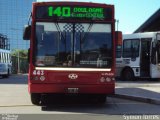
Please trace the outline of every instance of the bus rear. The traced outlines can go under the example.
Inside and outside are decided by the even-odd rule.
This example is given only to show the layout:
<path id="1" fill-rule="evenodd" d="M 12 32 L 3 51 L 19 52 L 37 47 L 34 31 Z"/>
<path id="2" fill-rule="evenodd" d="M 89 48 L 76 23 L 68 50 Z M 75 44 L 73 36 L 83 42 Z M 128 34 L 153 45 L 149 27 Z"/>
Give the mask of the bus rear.
<path id="1" fill-rule="evenodd" d="M 41 3 L 33 3 L 32 20 L 31 26 L 26 27 L 24 34 L 24 39 L 31 37 L 30 38 L 30 53 L 29 82 L 29 91 L 31 94 L 31 100 L 33 104 L 39 104 L 41 100 L 41 95 L 49 93 L 62 94 L 85 94 L 94 95 L 99 98 L 100 102 L 105 102 L 106 95 L 114 94 L 115 90 L 115 83 L 114 72 L 115 62 L 114 29 L 114 6 L 110 5 L 94 3 L 72 2 L 45 2 Z"/>

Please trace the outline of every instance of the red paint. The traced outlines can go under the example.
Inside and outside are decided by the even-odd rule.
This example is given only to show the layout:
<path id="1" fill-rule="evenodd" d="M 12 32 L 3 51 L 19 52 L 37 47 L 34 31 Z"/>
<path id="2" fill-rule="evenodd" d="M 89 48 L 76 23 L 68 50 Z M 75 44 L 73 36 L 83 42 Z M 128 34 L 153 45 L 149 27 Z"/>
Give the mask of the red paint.
<path id="1" fill-rule="evenodd" d="M 100 4 L 94 3 L 74 2 L 43 2 L 39 3 L 33 3 L 32 12 L 32 29 L 31 33 L 30 50 L 30 57 L 29 74 L 29 78 L 28 76 L 29 82 L 29 92 L 32 93 L 67 93 L 67 88 L 79 88 L 79 93 L 88 94 L 88 93 L 92 94 L 96 93 L 103 94 L 114 94 L 115 88 L 115 81 L 101 83 L 100 80 L 101 77 L 107 77 L 114 78 L 115 68 L 115 25 L 114 10 L 114 6 L 112 5 Z M 111 23 L 112 27 L 112 31 L 113 39 L 112 37 L 113 43 L 113 58 L 114 63 L 112 67 L 111 66 L 111 71 L 99 71 L 95 72 L 91 71 L 90 72 L 86 71 L 54 71 L 50 70 L 48 71 L 44 71 L 45 80 L 43 81 L 38 80 L 36 81 L 31 79 L 36 75 L 34 75 L 32 74 L 35 69 L 35 67 L 33 64 L 33 59 L 34 52 L 33 48 L 35 45 L 34 46 L 35 30 L 35 21 L 36 23 L 35 16 L 35 11 L 37 6 L 46 5 L 53 5 L 51 4 L 62 5 L 78 5 L 83 6 L 83 5 L 87 6 L 102 7 L 108 7 L 112 9 L 112 20 L 110 21 L 96 21 L 94 22 L 103 23 Z M 72 73 L 77 74 L 78 76 L 78 78 L 74 80 L 69 79 L 68 76 L 68 75 Z M 64 21 L 67 22 L 76 22 L 74 21 Z M 82 22 L 80 21 L 75 21 L 78 22 Z M 85 22 L 89 22 L 87 21 L 82 21 Z"/>

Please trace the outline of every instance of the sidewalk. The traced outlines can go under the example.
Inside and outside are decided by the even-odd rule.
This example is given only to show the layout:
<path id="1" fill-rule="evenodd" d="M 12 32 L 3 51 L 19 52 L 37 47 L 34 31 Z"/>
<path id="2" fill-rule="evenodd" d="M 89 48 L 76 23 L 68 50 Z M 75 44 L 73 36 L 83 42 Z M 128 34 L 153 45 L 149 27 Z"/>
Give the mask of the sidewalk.
<path id="1" fill-rule="evenodd" d="M 135 88 L 131 87 L 116 87 L 115 95 L 114 97 L 122 98 L 127 99 L 138 101 L 145 102 L 153 104 L 157 104 L 160 105 L 160 86 L 152 86 L 148 87 L 144 86 L 146 87 L 133 87 Z"/>

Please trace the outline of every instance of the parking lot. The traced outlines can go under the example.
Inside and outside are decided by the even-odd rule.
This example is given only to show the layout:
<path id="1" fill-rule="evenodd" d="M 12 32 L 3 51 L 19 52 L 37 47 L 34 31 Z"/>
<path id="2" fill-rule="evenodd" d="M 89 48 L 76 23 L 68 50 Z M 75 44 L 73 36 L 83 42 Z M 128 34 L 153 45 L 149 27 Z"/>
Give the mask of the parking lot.
<path id="1" fill-rule="evenodd" d="M 108 97 L 106 103 L 103 105 L 98 104 L 89 102 L 84 100 L 70 99 L 66 99 L 59 101 L 52 101 L 48 104 L 44 104 L 40 106 L 36 106 L 32 105 L 28 91 L 27 82 L 27 75 L 13 75 L 8 78 L 4 79 L 0 78 L 0 97 L 1 95 L 0 104 L 0 113 L 21 114 L 61 114 L 62 116 L 65 114 L 73 114 L 69 117 L 73 119 L 75 118 L 74 114 L 76 114 L 79 116 L 79 120 L 81 119 L 81 117 L 92 119 L 105 119 L 104 115 L 120 115 L 122 119 L 124 114 L 130 114 L 143 114 L 150 114 L 159 115 L 160 113 L 160 109 L 159 105 L 146 103 L 142 102 L 138 102 L 133 100 L 118 98 L 112 97 Z M 158 81 L 154 81 L 154 82 L 146 80 L 142 81 L 142 80 L 134 82 L 128 81 L 129 82 L 125 81 L 126 82 L 120 81 L 116 82 L 116 87 L 118 88 L 122 88 L 131 86 L 131 88 L 138 86 L 143 86 L 148 87 L 146 86 L 151 86 L 155 87 L 160 82 Z M 67 100 L 71 102 L 66 102 L 66 100 Z M 95 116 L 93 118 L 93 115 L 97 115 Z M 72 100 L 74 101 L 72 103 L 71 100 Z"/>

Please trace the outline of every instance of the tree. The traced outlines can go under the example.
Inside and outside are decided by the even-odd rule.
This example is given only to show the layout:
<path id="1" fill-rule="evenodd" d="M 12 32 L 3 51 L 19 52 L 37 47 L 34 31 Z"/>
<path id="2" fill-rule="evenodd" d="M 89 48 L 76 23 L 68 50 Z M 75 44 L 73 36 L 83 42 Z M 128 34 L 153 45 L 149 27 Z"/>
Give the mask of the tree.
<path id="1" fill-rule="evenodd" d="M 18 55 L 19 53 L 19 57 L 22 58 L 27 58 L 28 56 L 28 50 L 26 50 L 14 49 L 13 51 L 12 49 L 11 55 L 14 56 L 18 57 Z"/>
<path id="2" fill-rule="evenodd" d="M 19 73 L 17 72 L 23 73 L 27 73 L 28 71 L 28 58 L 27 60 L 28 56 L 28 50 L 23 50 L 15 49 L 11 52 L 12 58 L 12 69 L 13 73 Z"/>

